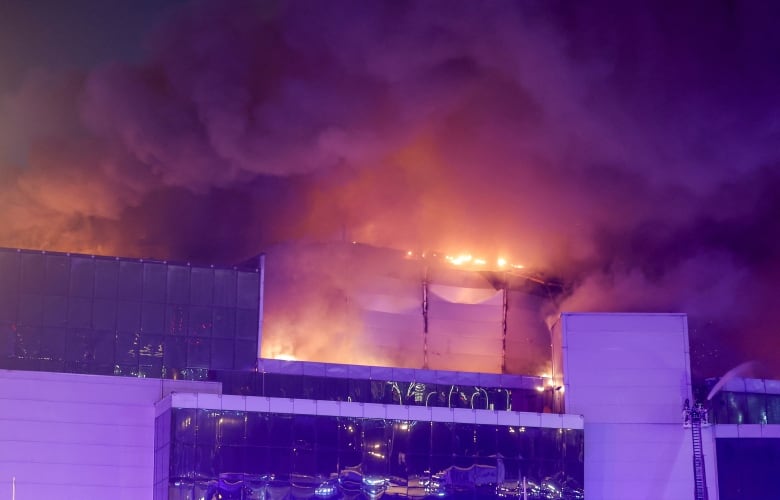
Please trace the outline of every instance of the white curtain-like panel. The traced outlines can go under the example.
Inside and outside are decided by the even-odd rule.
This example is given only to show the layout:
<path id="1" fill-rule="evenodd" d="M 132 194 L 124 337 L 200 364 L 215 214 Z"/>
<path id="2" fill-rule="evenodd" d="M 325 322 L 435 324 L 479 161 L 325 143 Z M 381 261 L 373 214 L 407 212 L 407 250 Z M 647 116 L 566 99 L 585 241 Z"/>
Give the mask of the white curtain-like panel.
<path id="1" fill-rule="evenodd" d="M 415 311 L 420 315 L 422 299 L 421 292 L 413 296 L 407 295 L 395 295 L 380 293 L 372 293 L 358 292 L 352 298 L 355 304 L 361 308 L 366 310 L 379 311 L 389 313 L 408 313 Z"/>
<path id="2" fill-rule="evenodd" d="M 451 370 L 458 366 L 460 370 L 484 373 L 501 373 L 501 359 L 493 356 L 486 356 L 458 354 L 451 355 L 429 354 L 428 359 L 428 364 L 430 369 L 439 370 Z"/>
<path id="3" fill-rule="evenodd" d="M 428 348 L 429 353 L 439 353 L 444 355 L 457 354 L 473 354 L 487 356 L 493 356 L 500 359 L 502 350 L 502 338 L 498 338 L 488 339 L 484 337 L 468 336 L 462 336 L 455 338 L 450 335 L 445 335 L 429 334 L 427 338 Z"/>
<path id="4" fill-rule="evenodd" d="M 492 289 L 485 289 L 431 285 L 428 306 L 428 330 L 427 339 L 429 366 L 436 369 L 500 372 L 502 364 L 503 317 L 503 292 Z"/>
<path id="5" fill-rule="evenodd" d="M 502 291 L 491 288 L 474 288 L 460 287 L 436 284 L 429 284 L 429 297 L 437 297 L 447 302 L 462 304 L 471 304 L 502 305 Z"/>

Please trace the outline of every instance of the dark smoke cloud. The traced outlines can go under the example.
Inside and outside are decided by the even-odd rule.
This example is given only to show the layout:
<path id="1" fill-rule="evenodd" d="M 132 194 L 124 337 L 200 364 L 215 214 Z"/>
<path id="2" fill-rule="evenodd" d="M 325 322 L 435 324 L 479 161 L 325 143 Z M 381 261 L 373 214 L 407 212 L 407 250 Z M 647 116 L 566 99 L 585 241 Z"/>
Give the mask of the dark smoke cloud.
<path id="1" fill-rule="evenodd" d="M 780 337 L 765 313 L 776 309 L 780 212 L 777 144 L 780 138 L 777 6 L 772 3 L 702 2 L 437 2 L 294 1 L 290 2 L 198 2 L 180 8 L 148 38 L 147 56 L 137 63 L 108 62 L 83 73 L 36 69 L 0 99 L 0 241 L 1 245 L 233 263 L 279 241 L 347 239 L 394 247 L 505 255 L 570 283 L 561 309 L 681 311 L 691 313 L 696 368 L 711 375 L 746 359 L 780 362 Z"/>

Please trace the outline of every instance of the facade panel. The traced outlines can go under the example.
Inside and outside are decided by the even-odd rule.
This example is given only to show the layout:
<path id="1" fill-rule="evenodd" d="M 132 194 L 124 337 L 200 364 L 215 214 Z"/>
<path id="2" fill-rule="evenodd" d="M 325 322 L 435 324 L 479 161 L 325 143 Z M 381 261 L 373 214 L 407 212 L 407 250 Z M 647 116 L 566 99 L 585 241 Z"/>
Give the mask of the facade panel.
<path id="1" fill-rule="evenodd" d="M 205 498 L 330 498 L 377 497 L 384 494 L 397 497 L 421 497 L 494 498 L 519 495 L 524 481 L 529 498 L 581 499 L 584 473 L 584 440 L 582 429 L 492 425 L 433 420 L 374 418 L 368 415 L 388 415 L 381 405 L 366 405 L 363 416 L 349 416 L 353 403 L 339 403 L 338 415 L 318 415 L 309 408 L 293 404 L 291 414 L 272 411 L 277 405 L 271 400 L 270 412 L 177 407 L 180 395 L 175 395 L 170 409 L 158 412 L 156 427 L 160 433 L 170 424 L 170 438 L 158 437 L 156 452 L 155 498 L 190 499 L 205 494 Z"/>
<path id="2" fill-rule="evenodd" d="M 0 282 L 0 368 L 172 378 L 190 377 L 188 371 L 214 368 L 234 370 L 254 369 L 260 333 L 259 272 L 253 269 L 220 269 L 119 258 L 0 249 L 0 264 L 2 271 Z M 211 338 L 226 339 L 225 345 Z"/>

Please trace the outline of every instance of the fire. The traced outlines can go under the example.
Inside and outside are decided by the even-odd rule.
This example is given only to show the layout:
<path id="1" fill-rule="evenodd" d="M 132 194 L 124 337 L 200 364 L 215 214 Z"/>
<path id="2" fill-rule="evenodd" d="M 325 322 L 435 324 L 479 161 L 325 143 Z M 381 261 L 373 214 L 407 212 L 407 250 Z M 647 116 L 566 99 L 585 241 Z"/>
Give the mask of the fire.
<path id="1" fill-rule="evenodd" d="M 444 258 L 454 265 L 459 266 L 471 262 L 473 258 L 471 254 L 463 254 L 456 257 L 447 256 Z"/>
<path id="2" fill-rule="evenodd" d="M 450 265 L 466 269 L 477 270 L 509 271 L 526 269 L 524 265 L 516 263 L 512 263 L 511 260 L 504 256 L 500 256 L 492 260 L 482 256 L 476 256 L 470 252 L 466 252 L 455 254 L 447 254 L 435 251 L 417 250 L 405 250 L 405 257 L 406 259 L 427 260 L 432 259 L 442 261 Z"/>
<path id="3" fill-rule="evenodd" d="M 444 259 L 452 265 L 460 267 L 465 267 L 488 268 L 493 267 L 488 265 L 488 259 L 481 257 L 476 257 L 469 253 L 463 253 L 456 256 L 446 255 Z M 524 265 L 509 262 L 505 257 L 498 257 L 495 261 L 495 270 L 507 269 L 509 266 L 513 269 L 525 269 Z M 406 255 L 412 256 L 411 252 Z M 432 254 L 435 256 L 438 254 L 434 253 Z"/>

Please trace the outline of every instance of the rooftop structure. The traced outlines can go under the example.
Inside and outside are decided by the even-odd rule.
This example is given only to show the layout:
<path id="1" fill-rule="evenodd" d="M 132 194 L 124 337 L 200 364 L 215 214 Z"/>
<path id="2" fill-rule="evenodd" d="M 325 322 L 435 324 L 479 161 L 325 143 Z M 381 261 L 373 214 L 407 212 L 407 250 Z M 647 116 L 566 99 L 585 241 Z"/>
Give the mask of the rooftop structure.
<path id="1" fill-rule="evenodd" d="M 442 268 L 419 277 L 419 263 L 401 259 L 362 275 L 343 294 L 361 311 L 350 353 L 335 350 L 299 360 L 262 358 L 268 340 L 276 348 L 285 331 L 268 332 L 281 317 L 273 309 L 282 296 L 263 286 L 284 276 L 258 260 L 251 265 L 225 268 L 177 263 L 0 248 L 0 491 L 11 491 L 15 500 L 61 497 L 129 499 L 420 498 L 627 499 L 649 494 L 662 499 L 732 499 L 770 497 L 779 485 L 771 471 L 780 455 L 780 392 L 777 381 L 734 378 L 728 381 L 701 413 L 691 413 L 692 393 L 685 314 L 563 314 L 546 334 L 548 348 L 510 355 L 512 342 L 538 338 L 539 316 L 528 313 L 537 283 L 524 278 L 513 284 L 486 271 Z M 513 372 L 535 356 L 550 372 Z M 394 348 L 381 365 L 337 360 L 368 359 Z M 293 328 L 288 346 L 308 353 Z M 468 355 L 472 346 L 481 347 L 471 364 Z M 409 281 L 398 268 L 413 269 Z M 306 300 L 292 310 L 305 313 Z M 374 349 L 361 358 L 361 345 Z"/>

